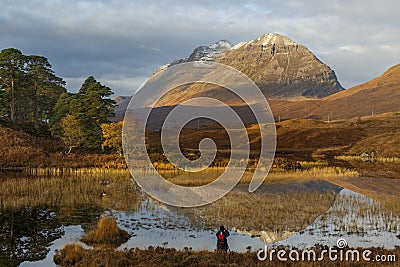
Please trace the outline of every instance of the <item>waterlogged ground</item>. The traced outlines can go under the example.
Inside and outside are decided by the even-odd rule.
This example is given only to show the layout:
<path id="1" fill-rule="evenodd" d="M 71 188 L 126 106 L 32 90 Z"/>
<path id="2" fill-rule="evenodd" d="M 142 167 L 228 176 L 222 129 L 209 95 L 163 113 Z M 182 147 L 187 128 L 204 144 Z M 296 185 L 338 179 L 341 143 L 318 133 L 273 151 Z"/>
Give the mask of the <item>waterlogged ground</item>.
<path id="1" fill-rule="evenodd" d="M 217 204 L 195 209 L 181 209 L 164 205 L 150 199 L 136 186 L 131 186 L 130 177 L 122 175 L 116 180 L 103 174 L 92 179 L 84 178 L 85 185 L 79 185 L 79 177 L 75 177 L 69 188 L 64 189 L 77 196 L 67 200 L 59 200 L 48 191 L 35 205 L 33 191 L 40 192 L 40 184 L 45 184 L 47 188 L 53 186 L 42 181 L 37 185 L 31 180 L 28 192 L 16 185 L 14 201 L 1 198 L 2 208 L 0 214 L 0 221 L 2 225 L 0 232 L 0 266 L 54 266 L 52 259 L 56 251 L 62 249 L 67 243 L 78 242 L 87 230 L 96 223 L 100 216 L 114 216 L 119 226 L 130 234 L 131 238 L 116 249 L 145 248 L 152 246 L 171 247 L 179 249 L 207 250 L 214 251 L 216 243 L 215 233 L 221 221 L 225 221 L 231 233 L 229 240 L 230 250 L 243 252 L 249 249 L 256 251 L 266 244 L 270 246 L 279 245 L 302 247 L 310 247 L 316 244 L 333 246 L 339 238 L 345 238 L 351 247 L 367 247 L 376 246 L 390 248 L 400 245 L 400 239 L 396 237 L 400 232 L 400 218 L 376 201 L 365 196 L 323 181 L 299 182 L 265 185 L 255 194 L 248 195 L 245 191 L 245 185 L 239 185 L 232 194 L 221 200 Z M 53 201 L 51 206 L 43 205 L 43 201 Z M 220 203 L 223 208 L 232 210 L 218 210 Z M 279 225 L 271 225 L 275 220 Z M 238 220 L 237 214 L 242 214 Z M 72 188 L 79 188 L 76 192 Z"/>
<path id="2" fill-rule="evenodd" d="M 388 211 L 377 202 L 363 195 L 354 192 L 344 188 L 339 194 L 335 203 L 328 211 L 327 213 L 320 216 L 309 226 L 303 231 L 298 232 L 284 240 L 274 243 L 277 245 L 294 246 L 300 248 L 308 248 L 318 243 L 331 246 L 336 245 L 337 240 L 344 238 L 350 247 L 383 247 L 390 249 L 400 245 L 400 240 L 397 236 L 400 231 L 400 217 Z"/>
<path id="3" fill-rule="evenodd" d="M 108 214 L 116 218 L 118 223 L 121 228 L 129 232 L 132 236 L 128 242 L 120 246 L 118 249 L 141 248 L 146 248 L 150 246 L 172 247 L 178 249 L 182 249 L 187 248 L 195 250 L 215 250 L 216 244 L 215 229 L 199 228 L 194 227 L 189 219 L 183 215 L 179 214 L 170 207 L 157 204 L 151 200 L 146 200 L 143 204 L 142 209 L 136 212 L 132 213 L 113 211 Z M 253 238 L 249 235 L 236 233 L 235 231 L 231 231 L 230 243 L 230 249 L 236 251 L 246 251 L 246 246 L 259 247 L 264 243 L 258 238 Z"/>
<path id="4" fill-rule="evenodd" d="M 61 250 L 66 244 L 77 242 L 85 248 L 89 248 L 88 246 L 78 240 L 84 235 L 84 231 L 80 225 L 77 226 L 67 226 L 62 229 L 64 233 L 62 237 L 53 241 L 49 248 L 49 250 L 46 256 L 43 260 L 35 261 L 25 261 L 20 264 L 20 266 L 26 267 L 30 266 L 31 267 L 54 266 L 56 266 L 53 261 L 53 257 L 57 250 Z"/>

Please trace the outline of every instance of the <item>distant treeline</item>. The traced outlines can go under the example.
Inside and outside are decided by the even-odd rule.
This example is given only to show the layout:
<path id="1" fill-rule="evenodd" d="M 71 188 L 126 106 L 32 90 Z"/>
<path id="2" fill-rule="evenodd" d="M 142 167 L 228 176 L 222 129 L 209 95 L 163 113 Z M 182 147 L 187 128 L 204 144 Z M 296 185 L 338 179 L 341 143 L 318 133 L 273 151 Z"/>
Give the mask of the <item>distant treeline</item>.
<path id="1" fill-rule="evenodd" d="M 51 65 L 46 57 L 35 55 L 24 55 L 19 49 L 9 48 L 0 51 L 0 123 L 17 128 L 30 129 L 31 133 L 43 133 L 53 137 L 63 142 L 66 152 L 70 153 L 73 148 L 81 148 L 94 151 L 98 150 L 108 145 L 113 149 L 120 153 L 119 134 L 123 124 L 109 125 L 108 118 L 113 116 L 115 102 L 109 98 L 113 93 L 111 89 L 97 81 L 92 75 L 86 79 L 77 93 L 68 93 L 65 87 L 66 83 L 62 78 L 55 75 Z M 116 136 L 117 140 L 108 140 Z"/>

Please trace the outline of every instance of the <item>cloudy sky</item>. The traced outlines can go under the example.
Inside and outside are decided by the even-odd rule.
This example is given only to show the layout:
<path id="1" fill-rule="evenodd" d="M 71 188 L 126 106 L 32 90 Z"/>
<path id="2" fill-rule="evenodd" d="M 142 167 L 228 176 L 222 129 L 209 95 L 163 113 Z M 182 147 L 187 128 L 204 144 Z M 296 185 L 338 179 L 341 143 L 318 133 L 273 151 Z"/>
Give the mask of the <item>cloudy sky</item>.
<path id="1" fill-rule="evenodd" d="M 321 0 L 285 1 L 281 0 L 239 1 L 234 0 L 210 1 L 178 1 L 104 0 L 100 1 L 56 0 L 0 0 L 0 48 L 16 47 L 26 54 L 39 54 L 47 57 L 58 75 L 65 78 L 69 91 L 76 91 L 85 78 L 91 75 L 114 90 L 116 95 L 131 95 L 152 72 L 160 66 L 187 55 L 197 46 L 210 44 L 222 39 L 226 39 L 233 43 L 255 39 L 267 31 L 285 35 L 293 40 L 306 46 L 324 62 L 334 69 L 342 85 L 347 88 L 368 80 L 379 75 L 391 66 L 400 63 L 400 1 L 396 0 L 325 1 Z"/>

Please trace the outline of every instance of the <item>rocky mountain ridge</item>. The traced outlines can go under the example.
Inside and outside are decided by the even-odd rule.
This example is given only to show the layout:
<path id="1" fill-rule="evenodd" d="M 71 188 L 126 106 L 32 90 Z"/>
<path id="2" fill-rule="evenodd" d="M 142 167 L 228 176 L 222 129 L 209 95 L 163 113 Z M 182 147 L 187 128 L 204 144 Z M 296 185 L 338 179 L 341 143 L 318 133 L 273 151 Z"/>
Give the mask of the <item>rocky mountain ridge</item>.
<path id="1" fill-rule="evenodd" d="M 227 41 L 223 40 L 208 46 L 201 46 L 195 49 L 191 55 L 185 58 L 173 61 L 172 63 L 162 66 L 158 71 L 177 64 L 193 61 L 213 61 L 233 67 L 241 71 L 252 79 L 260 88 L 266 97 L 272 99 L 322 98 L 340 91 L 344 89 L 340 84 L 334 72 L 330 67 L 323 63 L 310 51 L 304 46 L 293 41 L 287 37 L 273 33 L 267 33 L 256 39 L 246 42 L 241 42 L 233 46 Z M 173 105 L 178 104 L 175 100 L 183 101 L 188 99 L 194 95 L 198 96 L 207 96 L 210 91 L 210 87 L 198 86 L 195 85 L 184 90 L 181 89 L 171 93 L 161 101 L 162 105 Z M 232 104 L 232 99 L 219 99 L 228 102 Z"/>

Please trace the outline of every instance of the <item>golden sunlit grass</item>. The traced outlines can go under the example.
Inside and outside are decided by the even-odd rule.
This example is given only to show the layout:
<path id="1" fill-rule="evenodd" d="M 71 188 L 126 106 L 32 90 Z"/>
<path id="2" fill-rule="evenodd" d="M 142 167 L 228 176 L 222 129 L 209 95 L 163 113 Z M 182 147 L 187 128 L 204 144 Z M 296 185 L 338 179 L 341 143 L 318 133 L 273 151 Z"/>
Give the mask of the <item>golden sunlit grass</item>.
<path id="1" fill-rule="evenodd" d="M 338 230 L 346 231 L 351 233 L 362 234 L 366 231 L 363 226 L 367 225 L 378 231 L 387 231 L 397 233 L 400 227 L 399 216 L 392 212 L 385 204 L 369 198 L 363 195 L 339 195 L 336 199 L 336 203 L 329 213 L 329 221 L 333 223 Z M 323 222 L 327 215 L 325 214 L 319 219 Z M 399 200 L 389 204 L 399 204 Z M 389 199 L 394 201 L 394 198 Z"/>
<path id="2" fill-rule="evenodd" d="M 82 238 L 81 241 L 87 244 L 92 246 L 105 247 L 117 247 L 122 244 L 126 242 L 131 236 L 125 231 L 119 228 L 115 219 L 111 217 L 102 217 L 99 221 L 96 228 L 91 231 Z"/>
<path id="3" fill-rule="evenodd" d="M 56 176 L 16 175 L 12 177 L 0 178 L 0 199 L 1 207 L 5 209 L 17 209 L 29 206 L 51 206 L 74 207 L 81 205 L 96 205 L 103 208 L 125 210 L 135 210 L 141 202 L 141 196 L 136 185 L 131 181 L 130 174 L 126 171 L 116 170 L 112 170 L 93 172 L 96 170 L 91 168 L 91 172 L 83 172 L 66 174 Z"/>
<path id="4" fill-rule="evenodd" d="M 400 216 L 400 198 L 399 194 L 400 190 L 400 183 L 398 179 L 378 178 L 374 178 L 356 177 L 358 178 L 338 179 L 333 179 L 329 180 L 329 182 L 348 189 L 373 199 L 383 205 L 387 210 L 395 215 Z"/>
<path id="5" fill-rule="evenodd" d="M 85 255 L 87 251 L 78 244 L 67 244 L 61 251 L 61 253 L 54 256 L 54 261 L 58 266 L 61 262 L 64 266 L 73 266 L 75 265 L 82 260 Z"/>
<path id="6" fill-rule="evenodd" d="M 269 173 L 264 181 L 264 185 L 274 183 L 306 182 L 314 180 L 324 180 L 334 178 L 356 177 L 360 175 L 357 171 L 339 167 L 330 167 L 327 166 L 323 167 L 313 167 L 308 169 L 292 171 L 273 171 Z M 222 173 L 224 169 L 222 168 L 210 168 L 201 172 L 195 173 L 169 172 L 169 174 L 165 174 L 164 177 L 174 184 L 185 186 L 199 186 L 207 184 L 218 178 Z M 254 173 L 246 171 L 241 179 L 239 183 L 249 183 L 252 179 Z M 232 172 L 235 176 L 235 171 Z"/>
<path id="7" fill-rule="evenodd" d="M 378 200 L 387 210 L 393 212 L 393 214 L 395 214 L 400 217 L 400 197 L 398 196 L 384 196 L 386 195 L 378 197 Z"/>
<path id="8" fill-rule="evenodd" d="M 24 174 L 39 176 L 37 175 L 47 176 L 51 176 L 74 175 L 90 175 L 101 174 L 108 175 L 106 174 L 117 175 L 125 175 L 128 173 L 127 169 L 111 168 L 96 167 L 80 168 L 55 167 L 47 167 L 45 168 L 39 167 L 35 168 L 28 168 L 24 169 Z"/>
<path id="9" fill-rule="evenodd" d="M 194 209 L 183 209 L 183 212 L 191 218 L 193 222 L 202 222 L 207 227 L 214 227 L 222 224 L 242 230 L 252 231 L 260 231 L 279 232 L 288 231 L 292 232 L 301 230 L 314 221 L 317 216 L 326 212 L 332 205 L 335 199 L 335 192 L 329 192 L 323 193 L 314 191 L 275 193 L 254 193 L 250 194 L 246 192 L 232 191 L 222 198 L 208 205 Z"/>
<path id="10" fill-rule="evenodd" d="M 398 157 L 374 157 L 373 160 L 378 162 L 387 163 L 398 163 L 400 162 L 400 158 Z M 361 156 L 347 155 L 343 155 L 339 156 L 336 156 L 335 159 L 342 160 L 350 161 L 353 160 L 362 160 L 362 158 Z"/>
<path id="11" fill-rule="evenodd" d="M 307 169 L 315 167 L 326 167 L 328 166 L 328 162 L 326 161 L 298 161 L 302 167 L 302 168 Z"/>

